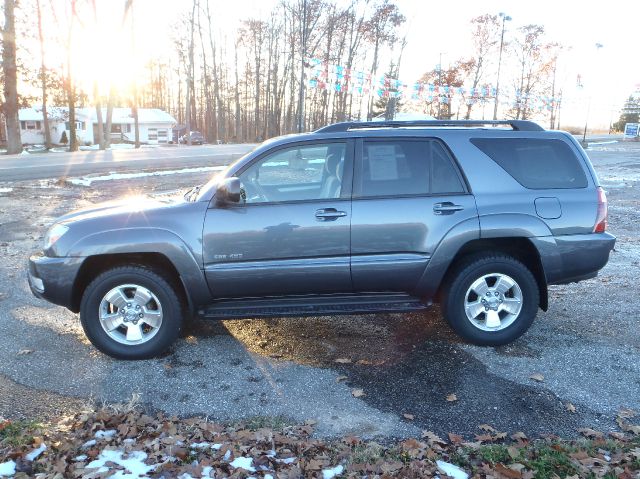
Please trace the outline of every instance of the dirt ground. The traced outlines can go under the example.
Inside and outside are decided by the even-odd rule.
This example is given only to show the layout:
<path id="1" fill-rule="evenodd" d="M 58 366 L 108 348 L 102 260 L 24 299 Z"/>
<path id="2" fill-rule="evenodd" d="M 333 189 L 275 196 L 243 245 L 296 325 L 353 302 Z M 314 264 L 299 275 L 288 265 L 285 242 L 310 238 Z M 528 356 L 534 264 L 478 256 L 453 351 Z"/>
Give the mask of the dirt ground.
<path id="1" fill-rule="evenodd" d="M 68 211 L 120 196 L 176 190 L 206 181 L 206 174 L 185 174 L 100 182 L 78 187 L 58 179 L 0 183 L 0 416 L 46 418 L 89 401 L 126 402 L 135 393 L 146 407 L 183 415 L 203 414 L 223 421 L 269 416 L 285 417 L 297 421 L 316 420 L 318 434 L 330 436 L 351 433 L 373 436 L 411 436 L 423 429 L 472 435 L 483 422 L 502 430 L 571 435 L 581 426 L 613 428 L 615 413 L 622 407 L 640 409 L 640 143 L 617 143 L 592 146 L 588 152 L 608 194 L 610 231 L 619 238 L 609 263 L 597 278 L 577 284 L 550 287 L 550 311 L 541 312 L 530 331 L 513 344 L 498 348 L 481 348 L 462 343 L 442 321 L 437 306 L 425 314 L 399 314 L 211 322 L 193 321 L 171 352 L 162 358 L 139 362 L 115 361 L 97 352 L 85 339 L 76 315 L 33 297 L 27 287 L 25 266 L 29 254 L 41 248 L 43 234 L 56 217 Z M 365 395 L 355 398 L 351 393 L 361 388 Z M 530 379 L 540 373 L 542 381 Z"/>

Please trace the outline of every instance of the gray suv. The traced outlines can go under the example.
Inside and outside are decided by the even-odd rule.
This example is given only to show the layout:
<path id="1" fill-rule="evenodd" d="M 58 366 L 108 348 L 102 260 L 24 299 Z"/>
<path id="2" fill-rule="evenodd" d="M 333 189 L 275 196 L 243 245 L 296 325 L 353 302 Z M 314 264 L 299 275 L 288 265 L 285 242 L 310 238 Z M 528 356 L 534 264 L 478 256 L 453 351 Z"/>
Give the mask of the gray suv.
<path id="1" fill-rule="evenodd" d="M 60 217 L 46 234 L 43 252 L 29 258 L 29 284 L 34 294 L 78 313 L 87 337 L 100 351 L 117 358 L 140 359 L 162 354 L 176 339 L 187 316 L 217 319 L 418 311 L 439 302 L 445 319 L 460 336 L 477 345 L 501 345 L 517 339 L 529 328 L 539 308 L 548 309 L 547 286 L 590 279 L 606 264 L 616 239 L 607 232 L 607 202 L 587 155 L 569 133 L 548 131 L 529 121 L 418 121 L 414 122 L 350 122 L 331 125 L 311 133 L 270 139 L 203 185 L 183 193 L 99 205 Z"/>

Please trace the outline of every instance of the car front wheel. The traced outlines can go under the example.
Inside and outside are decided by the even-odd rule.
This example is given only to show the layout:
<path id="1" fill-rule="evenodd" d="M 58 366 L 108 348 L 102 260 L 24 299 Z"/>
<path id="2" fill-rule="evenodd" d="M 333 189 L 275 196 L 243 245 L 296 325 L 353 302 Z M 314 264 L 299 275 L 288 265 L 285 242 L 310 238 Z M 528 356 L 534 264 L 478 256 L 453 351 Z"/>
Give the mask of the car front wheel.
<path id="1" fill-rule="evenodd" d="M 502 345 L 512 342 L 526 332 L 536 316 L 539 302 L 539 291 L 537 283 L 533 275 L 526 266 L 512 257 L 500 255 L 488 255 L 473 258 L 461 264 L 450 277 L 450 283 L 442 304 L 444 316 L 456 333 L 474 344 L 494 346 Z"/>
<path id="2" fill-rule="evenodd" d="M 101 274 L 90 283 L 83 294 L 80 310 L 81 323 L 87 336 L 94 346 L 106 354 L 119 359 L 144 359 L 156 356 L 164 352 L 178 337 L 182 322 L 182 310 L 180 301 L 174 289 L 164 277 L 150 270 L 135 266 L 125 266 L 111 269 Z"/>

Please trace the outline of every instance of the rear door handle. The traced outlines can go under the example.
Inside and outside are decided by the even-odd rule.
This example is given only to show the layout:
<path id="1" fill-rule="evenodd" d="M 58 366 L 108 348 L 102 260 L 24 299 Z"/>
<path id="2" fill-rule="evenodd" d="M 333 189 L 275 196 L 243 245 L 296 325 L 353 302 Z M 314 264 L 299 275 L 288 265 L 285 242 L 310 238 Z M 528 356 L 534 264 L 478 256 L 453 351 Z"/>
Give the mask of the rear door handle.
<path id="1" fill-rule="evenodd" d="M 325 208 L 316 210 L 315 217 L 320 221 L 332 221 L 337 219 L 341 217 L 344 217 L 348 214 L 344 211 L 339 211 L 334 208 Z"/>
<path id="2" fill-rule="evenodd" d="M 445 215 L 452 214 L 457 211 L 460 211 L 464 209 L 464 207 L 460 205 L 457 205 L 451 202 L 443 202 L 434 204 L 433 208 L 434 214 L 439 215 Z"/>

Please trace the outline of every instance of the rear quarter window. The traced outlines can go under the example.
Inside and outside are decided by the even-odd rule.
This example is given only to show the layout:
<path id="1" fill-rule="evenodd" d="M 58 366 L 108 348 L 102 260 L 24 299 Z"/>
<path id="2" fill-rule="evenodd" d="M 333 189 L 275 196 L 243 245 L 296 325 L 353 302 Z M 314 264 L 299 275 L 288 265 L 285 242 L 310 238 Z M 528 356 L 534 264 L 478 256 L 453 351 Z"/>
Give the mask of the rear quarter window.
<path id="1" fill-rule="evenodd" d="M 569 146 L 564 141 L 552 139 L 505 138 L 474 138 L 469 141 L 500 166 L 524 187 L 531 189 L 558 189 L 585 188 L 588 184 L 586 176 L 578 158 Z"/>

